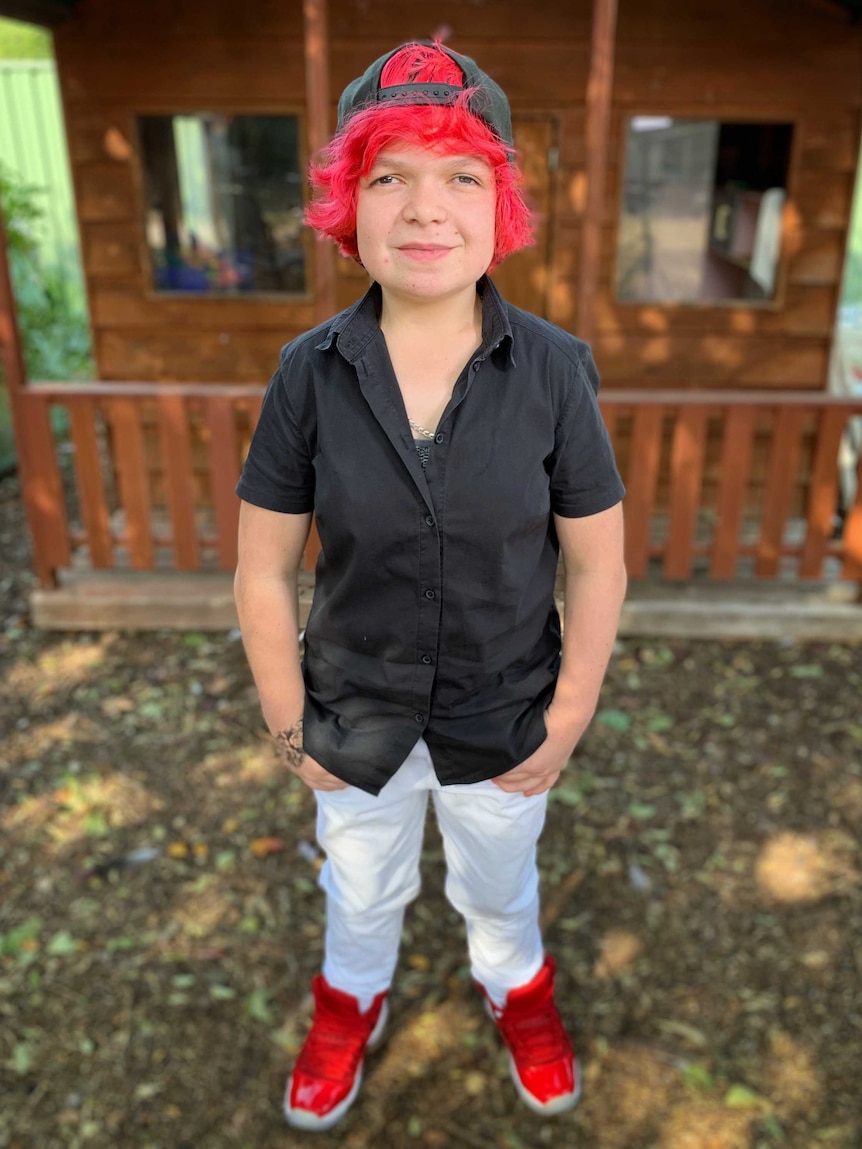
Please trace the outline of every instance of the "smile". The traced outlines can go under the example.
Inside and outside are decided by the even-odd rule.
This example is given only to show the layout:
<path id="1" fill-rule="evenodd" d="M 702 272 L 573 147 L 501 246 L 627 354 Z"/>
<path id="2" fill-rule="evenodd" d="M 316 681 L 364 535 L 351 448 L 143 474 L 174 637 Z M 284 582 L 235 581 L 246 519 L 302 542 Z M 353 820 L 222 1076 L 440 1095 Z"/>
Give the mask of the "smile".
<path id="1" fill-rule="evenodd" d="M 406 245 L 398 248 L 399 252 L 411 259 L 422 261 L 432 261 L 444 258 L 452 249 L 446 246 L 430 245 Z"/>

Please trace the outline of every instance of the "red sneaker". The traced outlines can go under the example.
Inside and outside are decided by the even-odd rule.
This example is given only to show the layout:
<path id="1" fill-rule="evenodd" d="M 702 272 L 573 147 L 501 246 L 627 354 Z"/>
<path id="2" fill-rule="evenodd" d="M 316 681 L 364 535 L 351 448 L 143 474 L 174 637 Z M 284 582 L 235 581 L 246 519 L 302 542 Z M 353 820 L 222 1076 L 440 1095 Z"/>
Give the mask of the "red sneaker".
<path id="1" fill-rule="evenodd" d="M 494 1006 L 480 984 L 490 1012 L 510 1053 L 510 1073 L 522 1100 L 536 1113 L 549 1116 L 572 1109 L 580 1101 L 581 1083 L 579 1067 L 571 1044 L 554 1001 L 554 982 L 555 964 L 552 957 L 546 955 L 543 967 L 531 982 L 508 992 L 505 1007 Z"/>
<path id="2" fill-rule="evenodd" d="M 286 1120 L 292 1127 L 308 1130 L 325 1130 L 331 1128 L 346 1112 L 357 1096 L 361 1084 L 363 1061 L 366 1049 L 373 1048 L 381 1037 L 388 1014 L 385 992 L 378 994 L 367 1012 L 361 1013 L 356 998 L 329 985 L 322 975 L 317 975 L 311 983 L 316 1003 L 311 1030 L 300 1052 L 286 1088 L 284 1110 Z"/>

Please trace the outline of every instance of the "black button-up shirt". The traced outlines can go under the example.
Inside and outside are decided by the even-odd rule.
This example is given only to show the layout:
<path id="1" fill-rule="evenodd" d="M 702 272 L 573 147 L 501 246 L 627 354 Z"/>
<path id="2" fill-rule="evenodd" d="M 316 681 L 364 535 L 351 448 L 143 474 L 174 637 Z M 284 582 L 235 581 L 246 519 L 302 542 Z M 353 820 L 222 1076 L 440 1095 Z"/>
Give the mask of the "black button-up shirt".
<path id="1" fill-rule="evenodd" d="M 614 506 L 624 493 L 596 399 L 598 376 L 588 347 L 559 328 L 506 303 L 485 277 L 477 286 L 483 298 L 483 344 L 459 376 L 423 468 L 379 323 L 381 292 L 375 284 L 358 304 L 285 346 L 268 391 L 237 492 L 247 502 L 284 514 L 314 511 L 322 546 L 305 643 L 305 744 L 307 752 L 336 777 L 376 794 L 424 735 L 441 784 L 473 782 L 500 775 L 532 754 L 545 738 L 543 714 L 553 695 L 560 655 L 560 625 L 553 594 L 559 547 L 551 515 L 587 516 Z"/>

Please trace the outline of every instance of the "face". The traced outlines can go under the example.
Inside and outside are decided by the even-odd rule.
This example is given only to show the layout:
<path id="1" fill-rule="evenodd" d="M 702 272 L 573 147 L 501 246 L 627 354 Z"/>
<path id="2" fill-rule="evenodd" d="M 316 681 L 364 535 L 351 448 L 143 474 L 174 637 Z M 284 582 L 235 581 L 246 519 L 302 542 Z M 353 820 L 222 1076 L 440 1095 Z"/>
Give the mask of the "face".
<path id="1" fill-rule="evenodd" d="M 368 175 L 361 180 L 357 198 L 357 244 L 362 264 L 384 291 L 409 299 L 423 300 L 440 299 L 471 291 L 493 260 L 496 194 L 493 167 L 478 157 L 439 155 L 420 148 L 401 148 L 380 153 Z"/>

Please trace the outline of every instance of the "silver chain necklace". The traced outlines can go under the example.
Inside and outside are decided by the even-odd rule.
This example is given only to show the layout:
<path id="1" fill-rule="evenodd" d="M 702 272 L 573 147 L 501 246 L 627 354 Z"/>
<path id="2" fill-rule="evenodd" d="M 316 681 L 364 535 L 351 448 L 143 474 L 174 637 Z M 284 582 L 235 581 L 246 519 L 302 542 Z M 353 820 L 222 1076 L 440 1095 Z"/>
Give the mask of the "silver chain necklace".
<path id="1" fill-rule="evenodd" d="M 430 431 L 418 424 L 408 417 L 408 422 L 411 428 L 429 440 L 435 440 L 435 432 Z"/>

